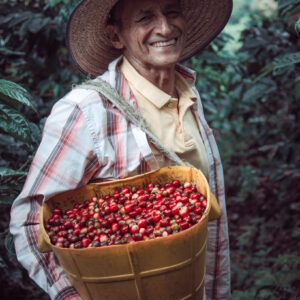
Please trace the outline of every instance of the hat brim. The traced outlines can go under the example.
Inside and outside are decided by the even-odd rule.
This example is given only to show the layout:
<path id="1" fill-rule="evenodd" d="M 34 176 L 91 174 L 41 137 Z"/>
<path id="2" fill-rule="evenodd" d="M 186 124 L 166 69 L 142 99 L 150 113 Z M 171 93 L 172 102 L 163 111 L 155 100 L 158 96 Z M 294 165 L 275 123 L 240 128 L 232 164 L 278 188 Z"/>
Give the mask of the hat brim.
<path id="1" fill-rule="evenodd" d="M 81 72 L 91 77 L 95 77 L 100 75 L 107 70 L 108 64 L 117 57 L 121 55 L 120 51 L 114 48 L 105 33 L 105 29 L 108 15 L 111 9 L 119 0 L 83 0 L 74 10 L 69 19 L 67 30 L 67 45 L 69 49 L 71 57 Z M 186 22 L 187 30 L 187 37 L 185 46 L 180 61 L 184 61 L 192 56 L 208 45 L 223 29 L 229 20 L 232 10 L 232 0 L 181 0 L 181 5 Z"/>

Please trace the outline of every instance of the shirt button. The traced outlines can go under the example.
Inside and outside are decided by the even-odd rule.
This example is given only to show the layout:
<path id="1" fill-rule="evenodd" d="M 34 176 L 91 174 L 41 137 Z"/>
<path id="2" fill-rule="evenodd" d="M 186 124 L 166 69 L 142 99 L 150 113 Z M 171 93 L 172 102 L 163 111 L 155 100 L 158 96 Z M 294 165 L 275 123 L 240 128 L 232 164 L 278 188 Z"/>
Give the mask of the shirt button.
<path id="1" fill-rule="evenodd" d="M 172 102 L 169 102 L 168 105 L 169 108 L 172 108 L 173 106 Z"/>

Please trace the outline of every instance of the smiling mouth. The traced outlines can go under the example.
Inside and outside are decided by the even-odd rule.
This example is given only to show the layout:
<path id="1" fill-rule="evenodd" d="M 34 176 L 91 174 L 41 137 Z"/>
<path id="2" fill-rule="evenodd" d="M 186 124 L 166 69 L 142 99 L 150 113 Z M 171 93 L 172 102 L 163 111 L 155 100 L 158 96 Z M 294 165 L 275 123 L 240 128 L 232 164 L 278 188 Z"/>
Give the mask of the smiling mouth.
<path id="1" fill-rule="evenodd" d="M 164 47 L 176 44 L 177 38 L 167 41 L 163 41 L 152 43 L 151 46 L 158 47 Z"/>

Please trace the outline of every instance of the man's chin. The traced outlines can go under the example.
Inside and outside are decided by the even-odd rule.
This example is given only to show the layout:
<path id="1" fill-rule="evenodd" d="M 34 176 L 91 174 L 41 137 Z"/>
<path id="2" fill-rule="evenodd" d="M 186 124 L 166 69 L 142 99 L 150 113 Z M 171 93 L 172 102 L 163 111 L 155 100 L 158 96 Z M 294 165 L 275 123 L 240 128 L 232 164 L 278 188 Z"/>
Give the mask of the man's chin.
<path id="1" fill-rule="evenodd" d="M 167 67 L 171 66 L 175 66 L 178 62 L 180 58 L 180 56 L 178 55 L 172 55 L 168 54 L 164 55 L 160 54 L 156 54 L 151 57 L 154 57 L 153 61 L 153 65 L 154 65 L 157 67 L 161 67 L 165 66 Z"/>

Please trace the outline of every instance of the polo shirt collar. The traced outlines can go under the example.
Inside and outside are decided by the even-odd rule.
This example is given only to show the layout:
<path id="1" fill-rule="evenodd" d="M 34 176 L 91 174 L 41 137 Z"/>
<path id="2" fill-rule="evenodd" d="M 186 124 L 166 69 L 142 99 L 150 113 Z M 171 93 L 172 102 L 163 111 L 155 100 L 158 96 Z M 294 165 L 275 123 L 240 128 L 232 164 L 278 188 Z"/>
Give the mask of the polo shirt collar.
<path id="1" fill-rule="evenodd" d="M 154 85 L 140 74 L 137 71 L 129 62 L 124 56 L 123 58 L 122 67 L 122 71 L 127 81 L 140 93 L 147 99 L 153 103 L 156 107 L 160 109 L 169 102 L 172 97 Z M 187 81 L 192 80 L 193 76 L 189 73 L 189 78 L 186 77 L 188 71 L 180 67 L 178 68 L 177 66 L 175 75 L 176 77 L 176 88 L 180 98 L 182 97 L 191 99 L 192 101 L 196 101 L 197 98 L 195 94 L 192 90 Z"/>

